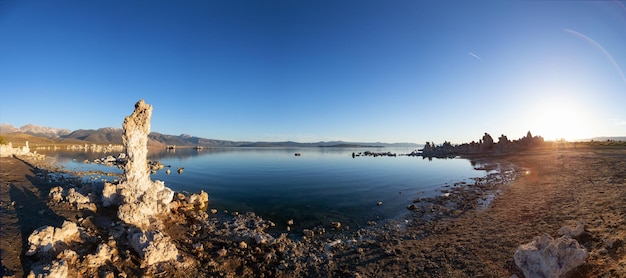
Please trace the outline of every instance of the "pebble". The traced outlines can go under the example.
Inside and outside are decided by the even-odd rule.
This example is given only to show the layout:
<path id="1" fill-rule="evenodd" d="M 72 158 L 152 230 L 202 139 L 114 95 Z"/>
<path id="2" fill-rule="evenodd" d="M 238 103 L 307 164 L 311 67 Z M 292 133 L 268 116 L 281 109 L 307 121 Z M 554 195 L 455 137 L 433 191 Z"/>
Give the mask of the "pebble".
<path id="1" fill-rule="evenodd" d="M 335 229 L 340 229 L 341 227 L 341 223 L 337 221 L 333 221 L 335 222 L 331 222 L 331 227 Z"/>
<path id="2" fill-rule="evenodd" d="M 241 241 L 239 244 L 239 247 L 242 249 L 246 249 L 248 245 L 247 244 L 245 241 Z"/>
<path id="3" fill-rule="evenodd" d="M 382 201 L 378 201 L 377 204 L 379 206 L 380 206 L 384 203 Z"/>
<path id="4" fill-rule="evenodd" d="M 226 256 L 227 252 L 227 250 L 223 248 L 219 250 L 218 249 L 217 254 L 218 256 L 222 257 Z"/>
<path id="5" fill-rule="evenodd" d="M 204 249 L 204 247 L 202 243 L 197 243 L 192 245 L 194 249 L 194 250 L 199 251 L 203 251 Z"/>
<path id="6" fill-rule="evenodd" d="M 255 237 L 255 240 L 257 244 L 266 244 L 268 242 L 266 237 L 263 236 L 259 234 L 258 233 Z"/>
<path id="7" fill-rule="evenodd" d="M 304 229 L 303 232 L 304 236 L 310 239 L 312 239 L 313 238 L 315 233 L 311 230 L 308 229 Z"/>

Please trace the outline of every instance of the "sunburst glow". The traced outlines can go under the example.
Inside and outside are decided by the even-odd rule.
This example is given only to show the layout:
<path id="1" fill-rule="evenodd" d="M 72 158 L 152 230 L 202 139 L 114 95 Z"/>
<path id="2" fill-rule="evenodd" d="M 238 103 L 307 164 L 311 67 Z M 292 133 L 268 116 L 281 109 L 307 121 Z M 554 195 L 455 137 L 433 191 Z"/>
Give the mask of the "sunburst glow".
<path id="1" fill-rule="evenodd" d="M 539 106 L 534 120 L 533 129 L 547 140 L 557 140 L 561 139 L 570 140 L 587 139 L 590 135 L 590 126 L 584 112 L 576 105 L 568 101 L 555 100 L 546 102 Z"/>

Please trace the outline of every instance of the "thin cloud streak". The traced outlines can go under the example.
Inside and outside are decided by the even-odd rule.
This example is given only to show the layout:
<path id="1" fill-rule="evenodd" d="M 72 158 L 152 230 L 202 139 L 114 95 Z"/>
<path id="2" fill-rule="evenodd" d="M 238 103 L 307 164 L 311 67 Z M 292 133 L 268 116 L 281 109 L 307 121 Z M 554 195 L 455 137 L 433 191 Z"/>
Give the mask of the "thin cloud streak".
<path id="1" fill-rule="evenodd" d="M 615 60 L 610 54 L 607 50 L 594 40 L 587 36 L 583 34 L 570 29 L 562 29 L 566 32 L 576 36 L 592 44 L 593 45 L 602 52 L 605 56 L 613 65 L 616 70 L 617 70 L 625 84 L 626 84 L 626 77 L 618 64 Z"/>
<path id="2" fill-rule="evenodd" d="M 483 59 L 474 53 L 470 51 L 469 53 L 468 51 L 468 55 L 469 55 L 481 61 L 483 60 Z"/>

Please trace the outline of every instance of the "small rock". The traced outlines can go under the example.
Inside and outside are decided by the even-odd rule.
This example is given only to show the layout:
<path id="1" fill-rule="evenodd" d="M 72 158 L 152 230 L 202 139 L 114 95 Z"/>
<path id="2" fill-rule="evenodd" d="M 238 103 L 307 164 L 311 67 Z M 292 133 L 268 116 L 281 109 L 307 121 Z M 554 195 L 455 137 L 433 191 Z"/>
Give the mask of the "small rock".
<path id="1" fill-rule="evenodd" d="M 315 233 L 311 230 L 307 229 L 304 229 L 303 231 L 303 235 L 308 238 L 311 239 L 313 239 Z"/>
<path id="2" fill-rule="evenodd" d="M 264 258 L 266 263 L 268 263 L 274 260 L 275 260 L 276 256 L 276 255 L 272 253 L 269 253 L 265 254 Z"/>
<path id="3" fill-rule="evenodd" d="M 217 255 L 220 257 L 223 257 L 227 255 L 227 250 L 223 248 L 217 251 Z"/>
<path id="4" fill-rule="evenodd" d="M 335 229 L 340 229 L 341 227 L 341 223 L 337 221 L 333 221 L 332 223 L 331 221 L 331 227 Z"/>
<path id="5" fill-rule="evenodd" d="M 182 201 L 183 199 L 184 201 L 186 197 L 185 196 L 183 193 L 177 193 L 176 196 L 177 200 Z"/>
<path id="6" fill-rule="evenodd" d="M 241 241 L 239 244 L 239 248 L 244 249 L 246 249 L 248 246 L 246 242 L 245 241 Z"/>
<path id="7" fill-rule="evenodd" d="M 559 229 L 558 234 L 561 235 L 567 236 L 571 238 L 573 238 L 579 236 L 584 232 L 585 228 L 585 222 L 583 221 L 578 221 L 575 227 L 573 228 L 569 226 L 564 226 Z"/>
<path id="8" fill-rule="evenodd" d="M 293 219 L 289 219 L 287 222 L 287 226 L 288 224 L 289 226 L 294 224 L 294 220 Z"/>
<path id="9" fill-rule="evenodd" d="M 407 209 L 414 211 L 418 210 L 418 207 L 414 204 L 412 204 L 408 206 Z"/>
<path id="10" fill-rule="evenodd" d="M 199 252 L 200 252 L 204 250 L 204 247 L 202 243 L 197 243 L 193 244 L 194 251 L 195 250 Z"/>
<path id="11" fill-rule="evenodd" d="M 267 239 L 267 238 L 260 234 L 258 234 L 254 237 L 257 244 L 266 244 L 268 240 Z"/>
<path id="12" fill-rule="evenodd" d="M 377 224 L 377 222 L 373 221 L 368 221 L 367 224 L 371 226 L 376 226 Z"/>
<path id="13" fill-rule="evenodd" d="M 382 201 L 378 201 L 377 204 L 379 206 L 380 206 L 384 203 Z"/>
<path id="14" fill-rule="evenodd" d="M 216 209 L 211 209 L 210 212 L 212 214 L 217 214 L 218 210 Z"/>

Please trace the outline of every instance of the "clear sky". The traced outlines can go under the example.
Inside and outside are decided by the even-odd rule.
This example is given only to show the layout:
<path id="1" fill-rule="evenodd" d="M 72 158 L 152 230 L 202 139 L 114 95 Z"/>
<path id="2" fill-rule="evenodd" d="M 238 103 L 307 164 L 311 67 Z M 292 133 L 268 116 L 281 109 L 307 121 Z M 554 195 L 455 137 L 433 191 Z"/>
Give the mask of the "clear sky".
<path id="1" fill-rule="evenodd" d="M 20 1 L 0 0 L 0 122 L 20 126 L 30 123 L 73 130 L 120 126 L 139 98 L 153 105 L 152 131 L 170 134 L 188 134 L 213 139 L 310 142 L 337 140 L 423 143 L 427 141 L 460 143 L 479 139 L 485 131 L 496 138 L 503 133 L 512 139 L 523 137 L 528 130 L 547 139 L 626 135 L 626 3 L 617 1 L 309 1 L 164 1 Z"/>

